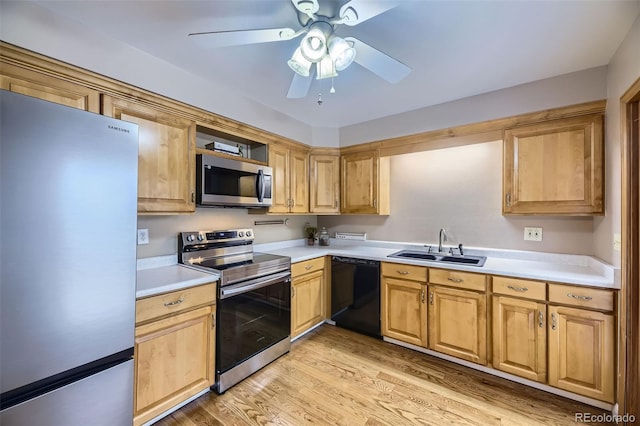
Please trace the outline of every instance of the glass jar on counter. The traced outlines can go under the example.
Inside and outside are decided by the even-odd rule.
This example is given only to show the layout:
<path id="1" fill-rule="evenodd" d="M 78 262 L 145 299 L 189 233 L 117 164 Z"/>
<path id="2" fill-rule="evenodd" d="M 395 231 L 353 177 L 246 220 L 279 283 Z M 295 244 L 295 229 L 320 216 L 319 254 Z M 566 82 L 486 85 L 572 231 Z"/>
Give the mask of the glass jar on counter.
<path id="1" fill-rule="evenodd" d="M 326 228 L 327 227 L 322 227 L 322 228 L 319 234 L 319 245 L 322 246 L 329 246 L 330 241 L 330 237 L 329 233 Z"/>

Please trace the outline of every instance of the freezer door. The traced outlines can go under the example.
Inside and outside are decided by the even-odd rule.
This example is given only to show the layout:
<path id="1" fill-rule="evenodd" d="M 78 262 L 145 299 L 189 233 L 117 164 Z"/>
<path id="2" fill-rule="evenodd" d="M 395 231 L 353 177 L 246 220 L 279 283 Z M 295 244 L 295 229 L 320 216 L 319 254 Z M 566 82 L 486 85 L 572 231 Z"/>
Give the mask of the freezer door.
<path id="1" fill-rule="evenodd" d="M 81 426 L 92 425 L 99 426 L 132 425 L 133 419 L 133 359 L 94 375 L 0 412 L 0 425 L 7 426 L 45 425 L 52 426 Z"/>
<path id="2" fill-rule="evenodd" d="M 138 129 L 136 125 L 1 90 L 0 95 L 1 202 L 0 341 L 0 385 L 3 393 L 133 347 L 135 311 Z"/>

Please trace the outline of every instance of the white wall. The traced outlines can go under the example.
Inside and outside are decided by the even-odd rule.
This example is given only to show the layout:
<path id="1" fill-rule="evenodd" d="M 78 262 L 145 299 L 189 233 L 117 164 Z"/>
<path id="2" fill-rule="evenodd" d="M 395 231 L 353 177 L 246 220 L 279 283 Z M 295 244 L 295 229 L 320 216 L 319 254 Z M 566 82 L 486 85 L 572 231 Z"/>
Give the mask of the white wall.
<path id="1" fill-rule="evenodd" d="M 474 123 L 569 105 L 603 99 L 607 98 L 606 83 L 607 67 L 603 66 L 582 71 L 563 75 L 445 103 L 346 127 L 340 128 L 340 145 L 345 146 L 435 130 L 466 124 Z"/>
<path id="2" fill-rule="evenodd" d="M 617 266 L 621 265 L 621 252 L 613 250 L 613 233 L 621 233 L 621 129 L 620 98 L 640 76 L 640 16 L 634 24 L 612 58 L 608 67 L 607 84 L 608 96 L 605 127 L 606 153 L 606 217 L 596 218 L 594 224 L 594 254 L 599 257 Z"/>
<path id="3" fill-rule="evenodd" d="M 318 216 L 318 225 L 327 227 L 332 234 L 337 231 L 350 232 L 366 232 L 368 240 L 386 240 L 437 245 L 439 229 L 444 227 L 449 235 L 448 245 L 456 245 L 461 242 L 466 246 L 516 249 L 563 253 L 592 254 L 592 232 L 593 218 L 581 218 L 501 216 L 502 184 L 502 140 L 487 143 L 408 154 L 391 157 L 391 215 L 382 217 L 358 215 L 350 216 Z M 543 242 L 523 241 L 523 229 L 526 225 L 543 227 Z"/>

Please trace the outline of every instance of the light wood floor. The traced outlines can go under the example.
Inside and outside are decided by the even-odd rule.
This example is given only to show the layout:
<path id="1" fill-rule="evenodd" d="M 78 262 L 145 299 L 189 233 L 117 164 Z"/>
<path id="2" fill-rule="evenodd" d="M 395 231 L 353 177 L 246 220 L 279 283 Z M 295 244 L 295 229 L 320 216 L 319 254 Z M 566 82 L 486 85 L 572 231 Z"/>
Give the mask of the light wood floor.
<path id="1" fill-rule="evenodd" d="M 574 424 L 575 413 L 603 414 L 598 409 L 435 358 L 418 352 L 328 325 L 324 325 L 291 344 L 291 352 L 220 395 L 210 392 L 158 422 L 157 426 L 236 425 L 399 425 L 561 425 Z"/>

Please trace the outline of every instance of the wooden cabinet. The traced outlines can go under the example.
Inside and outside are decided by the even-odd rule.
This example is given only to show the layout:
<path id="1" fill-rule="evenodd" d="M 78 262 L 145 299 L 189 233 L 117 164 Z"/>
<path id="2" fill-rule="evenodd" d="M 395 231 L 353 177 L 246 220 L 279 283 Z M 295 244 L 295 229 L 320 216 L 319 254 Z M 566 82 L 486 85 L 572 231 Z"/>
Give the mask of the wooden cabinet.
<path id="1" fill-rule="evenodd" d="M 503 204 L 503 214 L 603 215 L 604 213 L 604 158 L 603 115 L 595 114 L 580 117 L 550 121 L 537 124 L 506 129 L 504 139 Z"/>
<path id="2" fill-rule="evenodd" d="M 325 301 L 326 297 L 325 293 L 324 274 L 324 258 L 320 257 L 306 261 L 293 264 L 292 269 L 291 338 L 296 337 L 325 320 Z"/>
<path id="3" fill-rule="evenodd" d="M 383 262 L 381 266 L 382 284 L 382 295 L 381 306 L 382 316 L 381 321 L 382 335 L 408 343 L 423 347 L 427 347 L 427 308 L 426 299 L 427 285 L 426 281 L 428 268 L 424 267 Z"/>
<path id="4" fill-rule="evenodd" d="M 102 103 L 103 114 L 112 117 L 137 124 L 139 128 L 138 195 L 138 212 L 142 214 L 149 213 L 186 213 L 195 211 L 195 141 L 196 125 L 194 121 L 173 115 L 148 105 L 104 95 Z"/>
<path id="5" fill-rule="evenodd" d="M 380 157 L 377 150 L 345 154 L 341 156 L 341 185 L 340 189 L 341 199 L 340 213 L 352 214 L 375 214 L 386 215 L 390 214 L 389 191 L 389 157 Z"/>
<path id="6" fill-rule="evenodd" d="M 272 185 L 272 204 L 269 209 L 269 213 L 307 213 L 309 210 L 309 167 L 308 152 L 292 149 L 274 144 L 269 146 L 269 166 L 273 168 Z"/>
<path id="7" fill-rule="evenodd" d="M 436 351 L 479 364 L 485 365 L 487 360 L 487 309 L 485 279 L 483 275 L 472 274 L 430 269 L 429 274 L 429 291 L 428 328 L 429 348 Z M 433 285 L 435 276 L 447 276 L 447 281 L 457 285 L 454 287 L 446 287 L 439 285 Z M 465 284 L 480 288 L 482 292 L 463 289 Z M 478 285 L 481 281 L 482 287 Z"/>
<path id="8" fill-rule="evenodd" d="M 546 382 L 547 362 L 547 349 L 546 320 L 547 316 L 546 297 L 546 283 L 535 281 L 503 277 L 493 277 L 493 303 L 492 307 L 493 353 L 493 367 L 500 370 L 535 381 Z"/>
<path id="9" fill-rule="evenodd" d="M 215 284 L 205 285 L 139 300 L 136 303 L 136 322 L 134 356 L 135 373 L 134 394 L 134 425 L 143 424 L 194 395 L 210 387 L 214 383 L 215 341 Z"/>
<path id="10" fill-rule="evenodd" d="M 340 183 L 340 160 L 338 155 L 316 155 L 312 154 L 310 157 L 310 200 L 309 211 L 312 213 L 339 213 Z"/>
<path id="11" fill-rule="evenodd" d="M 2 64 L 0 79 L 0 88 L 13 92 L 33 97 L 79 109 L 96 113 L 100 112 L 100 96 L 99 92 L 78 84 L 42 74 L 7 64 Z"/>
<path id="12" fill-rule="evenodd" d="M 549 385 L 592 398 L 612 403 L 614 402 L 615 362 L 615 318 L 613 313 L 590 310 L 585 308 L 558 306 L 549 304 L 548 337 Z M 567 300 L 560 299 L 562 303 L 577 306 L 593 302 L 596 307 L 606 305 L 610 295 L 613 301 L 613 293 L 608 291 L 557 285 L 550 285 L 550 302 L 557 302 L 561 290 Z"/>

